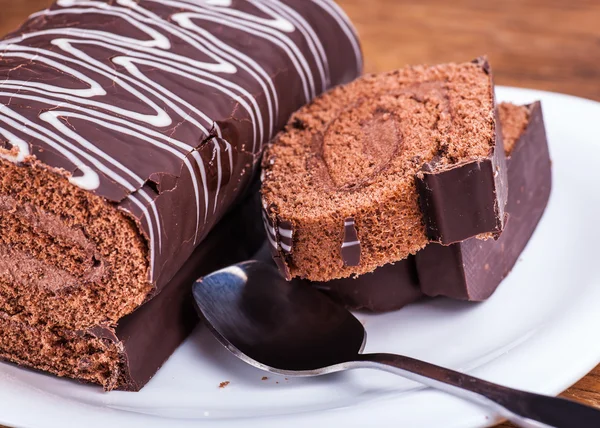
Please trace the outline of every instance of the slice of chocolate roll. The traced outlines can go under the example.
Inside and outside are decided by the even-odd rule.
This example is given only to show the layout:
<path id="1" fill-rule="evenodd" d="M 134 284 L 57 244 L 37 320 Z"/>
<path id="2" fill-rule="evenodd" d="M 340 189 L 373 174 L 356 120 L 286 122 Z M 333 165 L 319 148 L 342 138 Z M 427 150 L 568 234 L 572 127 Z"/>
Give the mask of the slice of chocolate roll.
<path id="1" fill-rule="evenodd" d="M 551 166 L 541 106 L 537 102 L 527 106 L 518 106 L 508 103 L 501 103 L 498 109 L 501 128 L 504 141 L 508 171 L 508 200 L 506 209 L 508 218 L 504 231 L 497 241 L 473 238 L 448 246 L 431 244 L 413 256 L 399 262 L 382 267 L 369 274 L 359 276 L 355 279 L 345 279 L 312 284 L 350 308 L 381 312 L 399 309 L 427 295 L 432 296 L 444 296 L 456 299 L 479 301 L 488 298 L 512 269 L 541 219 L 549 198 L 551 187 Z"/>
<path id="2" fill-rule="evenodd" d="M 206 2 L 143 0 L 59 0 L 48 9 L 32 16 L 19 30 L 0 41 L 0 312 L 7 328 L 0 329 L 0 353 L 4 359 L 101 384 L 108 388 L 124 386 L 113 370 L 122 358 L 118 353 L 104 354 L 102 365 L 110 376 L 86 369 L 76 355 L 87 353 L 84 342 L 53 336 L 57 331 L 88 331 L 96 326 L 115 334 L 120 320 L 163 291 L 217 223 L 246 192 L 255 175 L 264 144 L 284 126 L 293 112 L 330 87 L 353 80 L 361 71 L 361 53 L 351 25 L 332 0 Z M 54 352 L 55 357 L 46 359 L 44 352 Z M 49 348 L 38 346 L 46 339 Z"/>
<path id="3" fill-rule="evenodd" d="M 551 164 L 541 106 L 539 102 L 526 106 L 516 106 L 509 104 L 501 104 L 499 110 L 507 157 L 509 191 L 507 207 L 508 219 L 503 233 L 496 241 L 472 239 L 447 247 L 437 244 L 431 244 L 415 256 L 421 289 L 428 296 L 444 296 L 462 300 L 479 301 L 487 299 L 512 269 L 536 228 L 548 203 L 552 185 Z"/>
<path id="4" fill-rule="evenodd" d="M 267 149 L 263 162 L 263 184 L 262 191 L 266 225 L 275 258 L 287 277 L 298 277 L 316 281 L 326 281 L 368 273 L 385 264 L 396 262 L 418 252 L 430 242 L 439 242 L 446 245 L 479 235 L 489 237 L 499 234 L 503 227 L 506 198 L 506 173 L 502 138 L 497 138 L 493 84 L 489 65 L 484 58 L 470 63 L 411 67 L 393 72 L 366 76 L 321 96 L 293 116 L 286 128 Z"/>

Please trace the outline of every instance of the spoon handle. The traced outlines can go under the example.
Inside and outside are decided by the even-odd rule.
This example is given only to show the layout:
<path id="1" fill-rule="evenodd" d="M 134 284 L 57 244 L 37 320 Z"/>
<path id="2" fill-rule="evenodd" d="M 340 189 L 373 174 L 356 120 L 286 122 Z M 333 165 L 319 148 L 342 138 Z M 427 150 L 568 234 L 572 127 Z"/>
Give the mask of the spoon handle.
<path id="1" fill-rule="evenodd" d="M 492 407 L 503 417 L 522 427 L 589 428 L 595 428 L 600 427 L 600 410 L 572 401 L 560 398 L 546 396 L 508 388 L 461 373 L 411 358 L 399 355 L 378 353 L 359 355 L 357 361 L 350 363 L 351 368 L 374 368 L 400 375 L 428 386 L 476 403 Z"/>

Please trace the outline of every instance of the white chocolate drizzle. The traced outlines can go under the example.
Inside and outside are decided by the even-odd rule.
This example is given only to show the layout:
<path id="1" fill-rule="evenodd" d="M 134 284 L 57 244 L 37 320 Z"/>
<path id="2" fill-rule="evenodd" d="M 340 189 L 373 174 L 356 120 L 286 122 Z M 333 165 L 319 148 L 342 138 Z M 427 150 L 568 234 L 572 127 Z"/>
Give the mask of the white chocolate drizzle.
<path id="1" fill-rule="evenodd" d="M 13 150 L 0 150 L 0 157 L 15 163 L 24 163 L 32 151 L 26 140 L 37 140 L 61 155 L 74 166 L 70 182 L 84 190 L 95 191 L 104 179 L 112 180 L 128 192 L 127 198 L 141 210 L 147 224 L 150 253 L 150 282 L 154 275 L 156 254 L 162 252 L 161 220 L 153 198 L 143 187 L 148 179 L 124 165 L 69 124 L 68 119 L 90 122 L 97 128 L 109 130 L 161 150 L 179 161 L 192 177 L 196 203 L 194 244 L 210 211 L 217 212 L 219 191 L 224 179 L 224 162 L 233 171 L 233 146 L 224 139 L 216 118 L 211 117 L 198 106 L 186 100 L 147 76 L 143 70 L 155 69 L 174 79 L 185 79 L 191 83 L 204 86 L 229 98 L 248 114 L 252 129 L 252 152 L 257 154 L 272 136 L 279 121 L 279 96 L 272 78 L 252 52 L 239 51 L 202 27 L 203 22 L 216 24 L 268 42 L 285 53 L 301 81 L 306 103 L 330 85 L 329 66 L 323 45 L 311 25 L 295 10 L 280 0 L 245 0 L 262 14 L 257 15 L 234 8 L 230 0 L 119 0 L 112 2 L 93 0 L 58 0 L 54 8 L 34 14 L 32 18 L 68 17 L 78 15 L 97 15 L 121 20 L 120 26 L 129 26 L 144 37 L 136 38 L 113 32 L 79 28 L 72 26 L 34 30 L 0 42 L 0 58 L 17 58 L 51 67 L 80 82 L 85 87 L 76 89 L 58 86 L 50 81 L 17 80 L 9 77 L 0 81 L 0 136 Z M 210 139 L 216 160 L 215 165 L 205 165 L 196 145 L 173 138 L 163 131 L 186 121 Z M 346 17 L 332 0 L 311 0 L 334 18 L 355 47 L 359 67 L 362 60 L 356 37 Z M 145 112 L 106 102 L 107 89 L 103 86 L 100 77 L 139 101 Z M 266 112 L 261 111 L 256 94 L 230 77 L 242 71 L 257 82 L 265 98 Z M 34 122 L 10 106 L 13 99 L 25 104 L 33 102 L 48 106 Z M 97 48 L 114 52 L 110 63 L 103 62 L 86 53 L 86 48 Z M 207 177 L 208 167 L 216 168 L 217 188 L 214 200 L 210 201 Z M 189 51 L 198 51 L 197 59 L 175 53 L 171 39 L 186 43 Z M 150 9 L 157 4 L 178 11 L 169 17 L 159 16 Z M 308 58 L 290 35 L 299 32 L 312 57 Z M 51 37 L 50 46 L 38 47 L 34 41 L 40 37 Z M 271 242 L 277 235 L 272 226 L 268 229 Z M 287 238 L 288 230 L 280 229 L 279 233 Z M 315 64 L 318 73 L 311 71 L 311 64 Z"/>

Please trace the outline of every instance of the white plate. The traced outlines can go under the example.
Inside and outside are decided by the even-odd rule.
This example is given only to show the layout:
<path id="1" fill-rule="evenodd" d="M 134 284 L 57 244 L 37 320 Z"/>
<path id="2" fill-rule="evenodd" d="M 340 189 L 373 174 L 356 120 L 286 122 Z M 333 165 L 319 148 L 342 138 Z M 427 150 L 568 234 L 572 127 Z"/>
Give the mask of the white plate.
<path id="1" fill-rule="evenodd" d="M 367 352 L 379 351 L 400 353 L 423 359 L 513 387 L 548 394 L 557 394 L 576 382 L 600 362 L 600 342 L 597 337 L 600 326 L 600 271 L 598 267 L 596 243 L 600 241 L 600 232 L 596 224 L 600 210 L 600 163 L 600 145 L 597 140 L 600 103 L 563 95 L 512 88 L 498 88 L 499 99 L 522 103 L 542 99 L 554 165 L 554 186 L 549 207 L 531 242 L 513 272 L 489 301 L 482 304 L 469 304 L 440 299 L 413 305 L 399 312 L 375 316 L 359 315 L 368 329 Z M 139 393 L 103 393 L 100 389 L 18 368 L 7 364 L 0 364 L 0 424 L 37 428 L 75 426 L 88 428 L 113 426 L 144 427 L 301 427 L 312 426 L 383 427 L 479 427 L 493 425 L 498 419 L 486 410 L 388 374 L 365 370 L 311 379 L 287 379 L 267 374 L 244 364 L 228 353 L 204 330 L 198 330 L 176 353 L 152 381 Z M 231 381 L 226 388 L 218 388 L 222 381 Z"/>

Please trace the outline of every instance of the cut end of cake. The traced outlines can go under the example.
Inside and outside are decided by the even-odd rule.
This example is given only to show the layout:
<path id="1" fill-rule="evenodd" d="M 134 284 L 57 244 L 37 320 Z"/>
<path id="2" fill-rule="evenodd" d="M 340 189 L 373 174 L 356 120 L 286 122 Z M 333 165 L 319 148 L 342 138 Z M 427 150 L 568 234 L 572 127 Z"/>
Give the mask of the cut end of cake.
<path id="1" fill-rule="evenodd" d="M 321 96 L 293 116 L 286 129 L 268 148 L 265 154 L 262 192 L 266 215 L 271 221 L 271 246 L 285 262 L 291 276 L 323 281 L 367 273 L 385 264 L 403 259 L 421 249 L 429 242 L 415 178 L 426 165 L 433 170 L 443 171 L 463 164 L 483 162 L 492 158 L 497 144 L 493 87 L 488 62 L 483 59 L 476 62 L 413 67 L 382 74 L 366 76 Z M 347 220 L 352 218 L 357 239 L 347 240 Z M 286 236 L 292 236 L 291 242 L 281 243 Z M 347 258 L 350 250 L 360 253 Z M 282 222 L 292 227 L 281 227 Z"/>
<path id="2" fill-rule="evenodd" d="M 148 279 L 147 246 L 133 221 L 105 200 L 70 184 L 66 179 L 38 165 L 20 166 L 0 160 L 0 266 L 0 310 L 19 322 L 83 329 L 96 325 L 111 325 L 137 307 L 147 296 L 151 289 Z"/>
<path id="3" fill-rule="evenodd" d="M 117 344 L 88 336 L 70 337 L 77 331 L 83 332 L 100 325 L 108 329 L 144 302 L 153 288 L 148 280 L 148 249 L 134 222 L 110 203 L 69 183 L 65 178 L 36 163 L 26 166 L 21 166 L 0 159 L 0 306 L 0 358 L 34 368 L 103 385 L 108 390 L 119 385 L 120 368 L 123 363 Z"/>
<path id="4" fill-rule="evenodd" d="M 17 321 L 8 315 L 0 314 L 0 329 L 3 333 L 0 337 L 0 358 L 27 367 L 48 372 L 61 377 L 75 378 L 82 381 L 101 385 L 107 391 L 122 387 L 128 383 L 124 376 L 126 372 L 119 344 L 87 334 L 57 329 L 49 329 L 42 325 L 37 326 Z"/>

